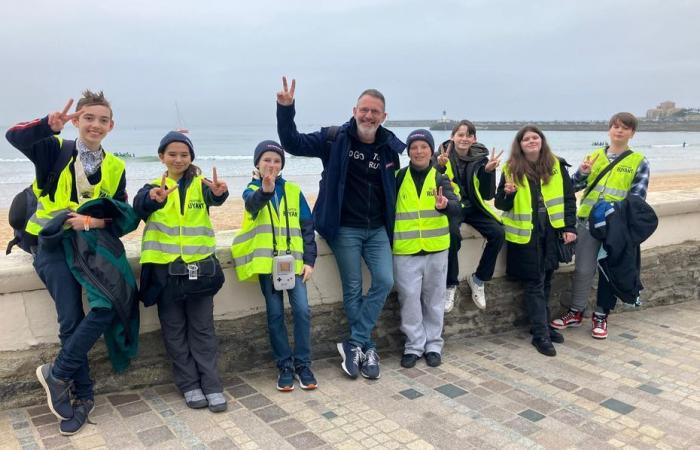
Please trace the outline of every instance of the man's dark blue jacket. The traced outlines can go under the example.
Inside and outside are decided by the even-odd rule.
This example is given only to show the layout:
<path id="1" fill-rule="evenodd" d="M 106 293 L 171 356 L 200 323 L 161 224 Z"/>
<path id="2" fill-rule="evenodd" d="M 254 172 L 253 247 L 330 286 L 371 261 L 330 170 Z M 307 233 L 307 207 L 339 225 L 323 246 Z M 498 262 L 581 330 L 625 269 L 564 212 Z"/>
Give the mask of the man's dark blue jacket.
<path id="1" fill-rule="evenodd" d="M 349 162 L 349 154 L 351 146 L 351 130 L 356 129 L 354 118 L 340 126 L 333 142 L 328 144 L 328 127 L 313 133 L 303 134 L 298 132 L 294 121 L 295 111 L 294 105 L 286 106 L 277 104 L 277 122 L 278 134 L 282 145 L 288 153 L 297 156 L 321 157 L 324 170 L 321 175 L 318 197 L 313 210 L 314 221 L 317 232 L 328 241 L 333 240 L 341 223 L 341 211 L 344 199 L 346 178 Z M 385 203 L 384 222 L 390 242 L 393 234 L 396 199 L 396 181 L 395 172 L 400 166 L 399 155 L 406 146 L 392 132 L 380 126 L 377 132 L 375 144 L 381 160 L 380 170 Z"/>

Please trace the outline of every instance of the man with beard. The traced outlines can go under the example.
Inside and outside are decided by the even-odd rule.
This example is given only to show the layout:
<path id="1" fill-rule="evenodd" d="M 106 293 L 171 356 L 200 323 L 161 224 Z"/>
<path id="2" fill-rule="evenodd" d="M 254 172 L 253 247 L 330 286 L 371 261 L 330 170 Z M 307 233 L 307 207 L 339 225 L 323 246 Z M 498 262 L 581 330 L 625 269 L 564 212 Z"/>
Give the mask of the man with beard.
<path id="1" fill-rule="evenodd" d="M 289 85 L 283 76 L 283 89 L 277 93 L 277 126 L 281 144 L 291 155 L 320 157 L 324 167 L 318 195 L 313 211 L 315 228 L 328 243 L 335 255 L 343 290 L 343 302 L 350 329 L 349 337 L 336 345 L 343 360 L 341 367 L 350 378 L 357 378 L 358 374 L 374 380 L 380 377 L 379 357 L 371 335 L 388 294 L 393 285 L 391 241 L 394 227 L 396 198 L 395 171 L 399 169 L 399 154 L 406 147 L 394 134 L 381 126 L 386 117 L 384 96 L 377 89 L 367 89 L 359 95 L 351 120 L 338 127 L 328 127 L 309 134 L 299 133 L 294 122 L 295 110 L 294 100 L 295 80 Z M 371 287 L 363 296 L 361 258 L 365 261 L 371 275 Z"/>

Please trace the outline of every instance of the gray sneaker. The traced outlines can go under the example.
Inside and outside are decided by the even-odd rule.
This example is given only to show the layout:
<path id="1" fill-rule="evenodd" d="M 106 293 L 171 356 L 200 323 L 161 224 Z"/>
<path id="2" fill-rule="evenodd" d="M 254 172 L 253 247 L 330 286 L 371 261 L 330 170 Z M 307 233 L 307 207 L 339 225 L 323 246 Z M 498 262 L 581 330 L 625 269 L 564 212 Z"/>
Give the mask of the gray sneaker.
<path id="1" fill-rule="evenodd" d="M 223 393 L 212 393 L 210 394 L 206 394 L 206 399 L 208 403 L 208 409 L 213 412 L 217 413 L 227 411 L 227 402 L 226 398 Z"/>
<path id="2" fill-rule="evenodd" d="M 368 379 L 379 379 L 381 375 L 380 374 L 380 358 L 375 348 L 369 348 L 365 353 L 365 358 L 362 364 L 360 372 L 361 372 L 362 376 Z"/>
<path id="3" fill-rule="evenodd" d="M 184 393 L 185 400 L 188 407 L 194 409 L 199 409 L 204 408 L 208 406 L 208 402 L 206 397 L 201 389 L 197 388 Z"/>

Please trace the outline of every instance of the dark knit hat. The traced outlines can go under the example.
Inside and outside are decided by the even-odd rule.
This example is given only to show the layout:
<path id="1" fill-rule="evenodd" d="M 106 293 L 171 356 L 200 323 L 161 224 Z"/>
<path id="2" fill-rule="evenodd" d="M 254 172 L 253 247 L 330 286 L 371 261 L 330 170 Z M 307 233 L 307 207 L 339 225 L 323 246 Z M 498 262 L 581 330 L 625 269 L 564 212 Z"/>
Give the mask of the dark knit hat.
<path id="1" fill-rule="evenodd" d="M 416 129 L 409 134 L 406 140 L 407 149 L 410 153 L 410 147 L 413 142 L 421 140 L 427 142 L 432 152 L 434 152 L 434 140 L 432 135 L 429 130 L 423 129 Z"/>
<path id="2" fill-rule="evenodd" d="M 266 152 L 271 151 L 276 153 L 280 155 L 283 169 L 285 164 L 285 151 L 282 146 L 278 143 L 274 141 L 270 140 L 266 140 L 259 143 L 256 147 L 254 153 L 254 166 L 257 167 L 260 159 L 262 155 Z"/>
<path id="3" fill-rule="evenodd" d="M 177 142 L 181 142 L 187 145 L 189 149 L 191 160 L 195 159 L 194 149 L 191 141 L 185 134 L 175 131 L 169 131 L 161 140 L 158 149 L 158 154 L 164 153 L 165 149 L 170 143 Z"/>

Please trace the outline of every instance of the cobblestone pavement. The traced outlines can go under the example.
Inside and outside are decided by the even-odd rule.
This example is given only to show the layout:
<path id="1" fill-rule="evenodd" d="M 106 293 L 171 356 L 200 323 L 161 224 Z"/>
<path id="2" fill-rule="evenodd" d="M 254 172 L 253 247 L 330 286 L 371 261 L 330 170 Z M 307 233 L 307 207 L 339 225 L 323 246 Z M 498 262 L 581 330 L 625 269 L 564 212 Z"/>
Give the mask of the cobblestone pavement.
<path id="1" fill-rule="evenodd" d="M 240 448 L 244 449 L 379 448 L 589 448 L 700 448 L 700 301 L 612 316 L 609 337 L 605 342 L 591 339 L 589 325 L 565 331 L 566 343 L 559 346 L 556 359 L 539 355 L 529 343 L 529 337 L 521 330 L 494 336 L 449 341 L 441 368 L 429 369 L 421 359 L 413 370 L 399 368 L 399 355 L 383 354 L 381 380 L 350 380 L 341 374 L 338 357 L 319 361 L 313 365 L 321 387 L 312 393 L 297 388 L 290 394 L 275 391 L 276 372 L 272 368 L 238 374 L 228 380 L 226 391 L 230 396 L 229 411 L 221 414 L 188 409 L 172 385 L 99 396 L 92 420 L 79 434 L 71 437 L 60 436 L 56 420 L 45 405 L 0 412 L 0 448 L 34 449 L 39 448 Z"/>

